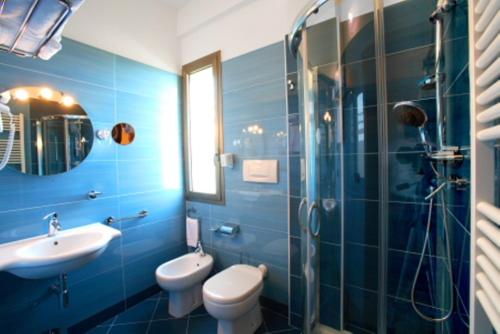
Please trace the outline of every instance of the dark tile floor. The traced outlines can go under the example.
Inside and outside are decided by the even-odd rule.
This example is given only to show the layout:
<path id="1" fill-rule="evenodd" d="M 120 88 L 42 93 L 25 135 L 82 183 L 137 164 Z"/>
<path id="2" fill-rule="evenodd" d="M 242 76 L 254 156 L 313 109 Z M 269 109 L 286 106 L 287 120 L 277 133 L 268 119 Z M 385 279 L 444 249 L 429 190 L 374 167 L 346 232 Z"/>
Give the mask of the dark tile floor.
<path id="1" fill-rule="evenodd" d="M 203 306 L 199 307 L 184 318 L 176 319 L 168 314 L 168 294 L 162 292 L 154 296 L 149 298 L 107 321 L 87 333 L 90 334 L 167 334 L 199 334 L 217 334 L 217 321 L 208 314 Z M 289 326 L 287 318 L 268 309 L 264 308 L 262 309 L 264 321 L 262 325 L 256 333 L 261 334 L 265 333 L 280 334 L 299 334 L 300 331 Z"/>

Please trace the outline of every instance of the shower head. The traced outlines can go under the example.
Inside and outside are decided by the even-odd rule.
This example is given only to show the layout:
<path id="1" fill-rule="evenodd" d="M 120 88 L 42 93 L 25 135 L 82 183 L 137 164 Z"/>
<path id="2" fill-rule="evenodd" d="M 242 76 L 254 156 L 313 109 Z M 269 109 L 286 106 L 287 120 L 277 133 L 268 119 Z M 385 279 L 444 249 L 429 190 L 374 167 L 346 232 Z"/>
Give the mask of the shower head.
<path id="1" fill-rule="evenodd" d="M 397 114 L 400 123 L 406 125 L 415 127 L 420 128 L 424 127 L 428 120 L 427 114 L 423 108 L 419 105 L 413 102 L 409 101 L 403 101 L 405 102 L 400 102 L 395 105 L 393 109 Z"/>
<path id="2" fill-rule="evenodd" d="M 432 154 L 432 147 L 428 138 L 428 134 L 425 128 L 428 118 L 427 114 L 423 108 L 416 103 L 409 101 L 404 101 L 396 104 L 393 109 L 397 116 L 400 123 L 407 126 L 411 126 L 417 128 L 419 133 L 421 143 L 423 146 L 427 154 Z"/>

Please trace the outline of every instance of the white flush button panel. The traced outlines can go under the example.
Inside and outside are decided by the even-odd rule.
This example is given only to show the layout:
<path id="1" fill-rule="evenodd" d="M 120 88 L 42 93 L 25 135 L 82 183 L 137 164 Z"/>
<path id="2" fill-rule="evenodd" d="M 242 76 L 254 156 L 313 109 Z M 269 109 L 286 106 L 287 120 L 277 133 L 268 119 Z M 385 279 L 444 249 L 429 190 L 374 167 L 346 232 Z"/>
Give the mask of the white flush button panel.
<path id="1" fill-rule="evenodd" d="M 243 160 L 243 179 L 245 182 L 268 183 L 278 183 L 278 160 Z"/>

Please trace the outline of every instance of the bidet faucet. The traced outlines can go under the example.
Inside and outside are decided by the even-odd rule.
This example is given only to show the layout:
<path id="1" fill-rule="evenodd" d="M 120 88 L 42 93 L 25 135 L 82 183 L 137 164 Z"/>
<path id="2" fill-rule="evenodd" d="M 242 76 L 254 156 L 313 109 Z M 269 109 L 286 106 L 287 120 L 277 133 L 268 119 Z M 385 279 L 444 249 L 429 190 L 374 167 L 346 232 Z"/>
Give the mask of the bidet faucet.
<path id="1" fill-rule="evenodd" d="M 206 255 L 206 254 L 203 249 L 201 241 L 198 241 L 197 247 L 194 252 L 197 253 L 199 253 L 202 257 Z"/>
<path id="2" fill-rule="evenodd" d="M 48 237 L 52 237 L 56 235 L 58 231 L 62 230 L 61 229 L 61 225 L 58 219 L 58 214 L 55 212 L 53 212 L 48 214 L 42 219 L 44 220 L 48 220 L 49 222 L 49 226 Z"/>

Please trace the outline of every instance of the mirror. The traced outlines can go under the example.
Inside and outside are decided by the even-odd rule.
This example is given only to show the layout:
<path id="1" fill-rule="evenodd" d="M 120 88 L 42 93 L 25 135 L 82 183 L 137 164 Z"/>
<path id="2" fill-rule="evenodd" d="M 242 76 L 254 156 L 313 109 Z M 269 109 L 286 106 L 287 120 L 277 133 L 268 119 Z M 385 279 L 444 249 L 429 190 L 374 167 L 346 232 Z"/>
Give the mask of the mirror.
<path id="1" fill-rule="evenodd" d="M 114 126 L 112 130 L 112 137 L 115 142 L 121 145 L 128 145 L 132 143 L 134 141 L 135 137 L 135 129 L 130 124 L 126 123 L 119 123 Z"/>
<path id="2" fill-rule="evenodd" d="M 4 131 L 0 133 L 0 159 L 4 156 L 8 142 L 11 120 L 15 126 L 15 132 L 10 157 L 6 165 L 23 173 L 37 175 L 52 175 L 67 172 L 80 165 L 90 152 L 94 139 L 92 123 L 81 105 L 71 96 L 47 87 L 19 87 L 0 93 L 0 101 L 10 109 L 11 117 L 5 111 L 1 114 Z"/>

